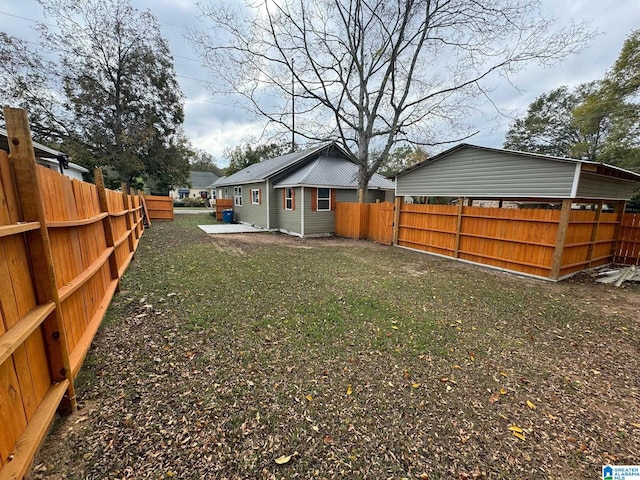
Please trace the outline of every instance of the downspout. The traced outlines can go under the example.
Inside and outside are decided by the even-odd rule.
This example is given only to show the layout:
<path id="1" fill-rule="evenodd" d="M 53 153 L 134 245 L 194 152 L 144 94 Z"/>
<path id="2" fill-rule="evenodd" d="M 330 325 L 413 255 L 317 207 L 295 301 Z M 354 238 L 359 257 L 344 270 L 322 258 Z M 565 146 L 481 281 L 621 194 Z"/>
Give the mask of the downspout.
<path id="1" fill-rule="evenodd" d="M 266 229 L 270 231 L 270 198 L 269 191 L 270 193 L 269 183 L 269 179 L 267 179 L 266 182 L 266 188 L 265 186 L 266 194 Z"/>
<path id="2" fill-rule="evenodd" d="M 69 161 L 68 156 L 64 154 L 61 154 L 56 156 L 56 160 L 58 161 L 60 174 L 64 175 L 64 171 L 65 169 L 69 169 Z"/>
<path id="3" fill-rule="evenodd" d="M 304 237 L 305 233 L 305 197 L 304 186 L 301 186 L 301 236 Z"/>

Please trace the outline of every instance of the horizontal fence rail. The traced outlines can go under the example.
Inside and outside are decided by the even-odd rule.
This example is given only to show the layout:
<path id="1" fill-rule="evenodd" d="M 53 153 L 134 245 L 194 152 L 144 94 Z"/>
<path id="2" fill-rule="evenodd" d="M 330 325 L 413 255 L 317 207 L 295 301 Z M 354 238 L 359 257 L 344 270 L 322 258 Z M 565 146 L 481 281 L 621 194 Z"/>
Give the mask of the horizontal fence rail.
<path id="1" fill-rule="evenodd" d="M 26 114 L 23 110 L 6 108 L 4 113 L 10 140 L 11 156 L 0 150 L 0 276 L 3 280 L 0 296 L 0 480 L 24 478 L 57 410 L 72 411 L 76 405 L 74 381 L 123 273 L 133 256 L 143 231 L 141 198 L 105 189 L 101 172 L 96 170 L 96 185 L 74 180 L 36 164 Z"/>

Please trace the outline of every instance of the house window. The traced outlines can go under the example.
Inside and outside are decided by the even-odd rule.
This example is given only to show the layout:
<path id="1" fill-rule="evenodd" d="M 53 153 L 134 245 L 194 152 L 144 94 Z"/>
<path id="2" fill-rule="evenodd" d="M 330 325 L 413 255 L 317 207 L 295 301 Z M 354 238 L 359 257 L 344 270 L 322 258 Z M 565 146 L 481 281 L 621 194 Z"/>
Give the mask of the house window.
<path id="1" fill-rule="evenodd" d="M 251 192 L 251 203 L 255 205 L 257 205 L 261 204 L 261 194 L 260 189 L 252 189 Z"/>
<path id="2" fill-rule="evenodd" d="M 292 188 L 285 188 L 285 210 L 293 210 L 294 208 L 294 203 L 293 199 L 294 193 L 294 189 Z"/>
<path id="3" fill-rule="evenodd" d="M 178 191 L 178 195 L 179 199 L 182 199 L 189 198 L 190 192 L 190 190 L 188 189 L 179 189 Z"/>
<path id="4" fill-rule="evenodd" d="M 228 187 L 225 187 L 224 190 L 224 199 L 228 199 L 229 198 L 228 193 Z"/>
<path id="5" fill-rule="evenodd" d="M 330 198 L 331 189 L 327 188 L 317 188 L 317 211 L 331 211 L 331 202 Z"/>
<path id="6" fill-rule="evenodd" d="M 236 186 L 238 187 L 234 187 L 234 206 L 238 206 L 241 207 L 242 205 L 242 187 L 240 186 Z"/>

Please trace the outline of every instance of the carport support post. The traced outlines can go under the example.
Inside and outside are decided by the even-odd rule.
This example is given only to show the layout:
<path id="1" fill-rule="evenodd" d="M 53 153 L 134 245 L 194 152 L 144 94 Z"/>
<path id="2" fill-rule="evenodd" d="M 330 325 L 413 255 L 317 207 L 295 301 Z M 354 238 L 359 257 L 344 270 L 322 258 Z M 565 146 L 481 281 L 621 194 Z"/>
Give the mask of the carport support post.
<path id="1" fill-rule="evenodd" d="M 595 222 L 592 229 L 592 233 L 588 250 L 588 268 L 591 268 L 593 259 L 593 253 L 600 225 L 600 222 L 603 205 L 603 201 L 600 199 L 596 205 L 597 210 L 596 211 Z"/>
<path id="2" fill-rule="evenodd" d="M 403 201 L 403 197 L 397 196 L 394 201 L 394 213 L 393 226 L 392 241 L 392 245 L 397 245 L 398 242 L 399 230 L 400 212 Z"/>
<path id="3" fill-rule="evenodd" d="M 558 225 L 558 230 L 556 238 L 555 250 L 553 255 L 550 275 L 550 279 L 554 280 L 558 280 L 561 268 L 563 254 L 569 223 L 572 201 L 572 199 L 564 199 L 562 203 L 562 207 Z"/>

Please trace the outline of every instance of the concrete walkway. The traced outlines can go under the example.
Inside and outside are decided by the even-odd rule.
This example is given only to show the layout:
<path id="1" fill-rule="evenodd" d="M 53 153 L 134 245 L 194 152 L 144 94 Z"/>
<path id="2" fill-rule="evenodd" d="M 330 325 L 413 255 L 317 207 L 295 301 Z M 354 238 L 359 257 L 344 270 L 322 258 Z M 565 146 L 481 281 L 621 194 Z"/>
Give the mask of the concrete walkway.
<path id="1" fill-rule="evenodd" d="M 199 214 L 210 213 L 214 212 L 214 209 L 210 208 L 196 208 L 192 209 L 184 208 L 174 208 L 174 214 Z"/>
<path id="2" fill-rule="evenodd" d="M 198 227 L 208 234 L 219 234 L 242 233 L 247 233 L 264 232 L 267 230 L 260 229 L 249 225 L 239 224 L 223 224 L 203 225 L 198 225 Z"/>

